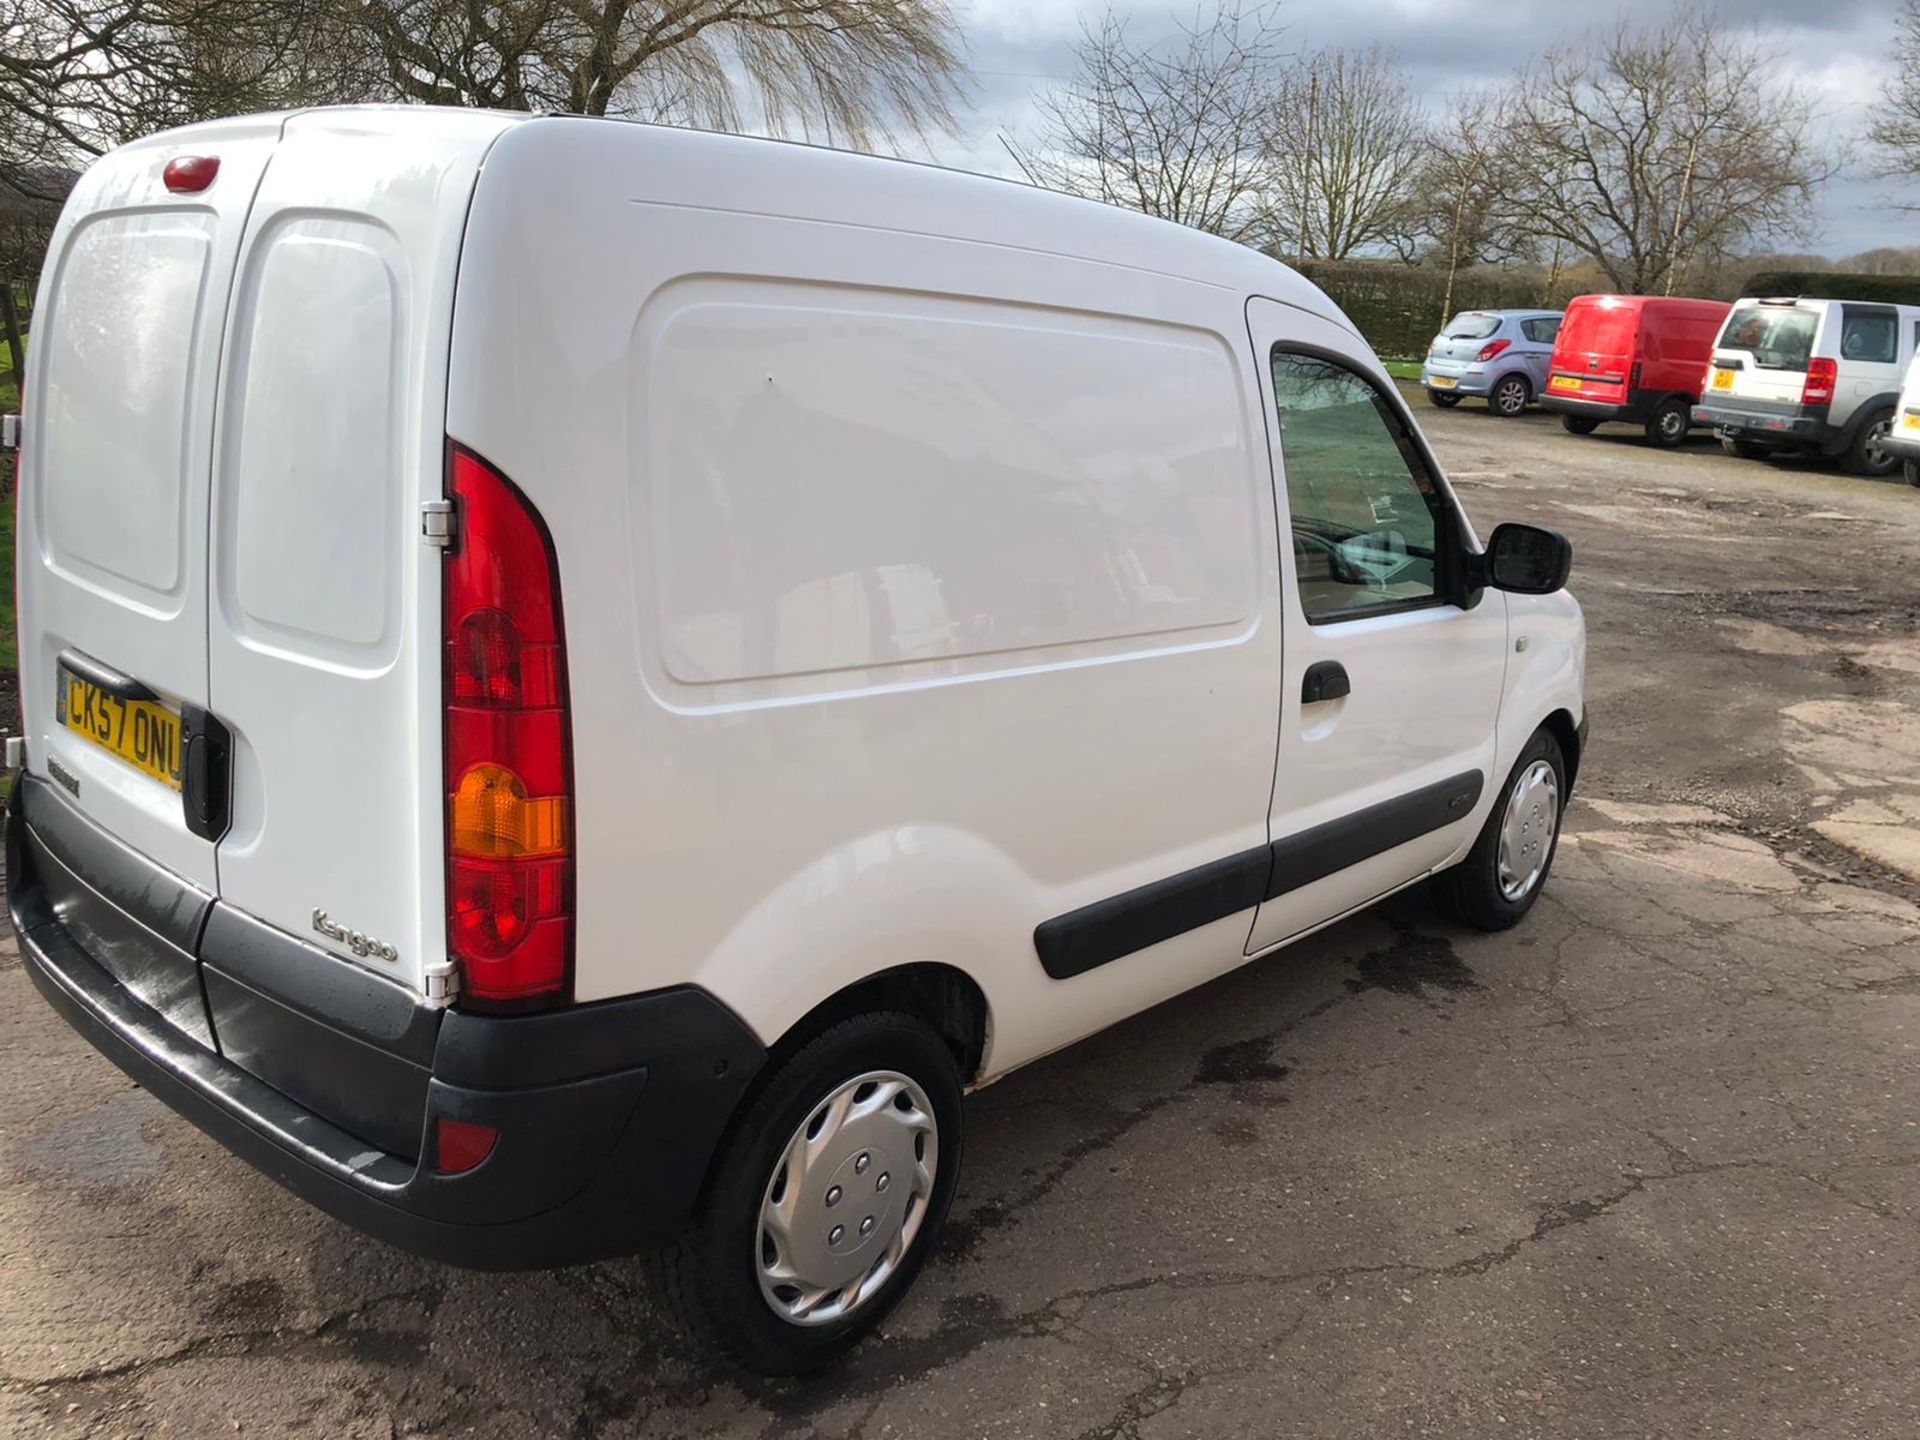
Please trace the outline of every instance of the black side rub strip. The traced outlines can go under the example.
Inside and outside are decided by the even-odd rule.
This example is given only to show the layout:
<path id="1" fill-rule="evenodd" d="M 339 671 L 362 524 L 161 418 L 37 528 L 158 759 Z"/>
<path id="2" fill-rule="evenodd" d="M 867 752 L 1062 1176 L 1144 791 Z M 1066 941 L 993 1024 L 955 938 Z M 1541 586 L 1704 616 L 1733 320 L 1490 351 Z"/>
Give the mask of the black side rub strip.
<path id="1" fill-rule="evenodd" d="M 1035 928 L 1034 943 L 1044 971 L 1053 979 L 1066 979 L 1304 886 L 1467 816 L 1481 795 L 1485 776 L 1473 770 L 1289 837 L 1151 883 L 1047 920 Z"/>
<path id="2" fill-rule="evenodd" d="M 1485 779 L 1478 770 L 1458 775 L 1274 842 L 1271 847 L 1273 867 L 1265 889 L 1265 899 L 1274 899 L 1465 817 L 1480 797 Z"/>

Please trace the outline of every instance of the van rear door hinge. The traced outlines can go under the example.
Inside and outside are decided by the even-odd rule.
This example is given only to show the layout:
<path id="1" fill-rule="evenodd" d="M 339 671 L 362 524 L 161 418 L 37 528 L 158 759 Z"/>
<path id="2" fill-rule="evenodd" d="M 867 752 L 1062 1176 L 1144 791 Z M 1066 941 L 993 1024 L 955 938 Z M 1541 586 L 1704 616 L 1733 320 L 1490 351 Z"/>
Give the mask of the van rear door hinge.
<path id="1" fill-rule="evenodd" d="M 424 998 L 430 1005 L 442 1008 L 451 1005 L 458 993 L 458 971 L 454 962 L 441 962 L 426 966 L 423 973 Z"/>
<path id="2" fill-rule="evenodd" d="M 422 507 L 421 533 L 425 542 L 438 548 L 450 548 L 454 542 L 457 528 L 454 502 L 450 499 L 443 498 L 424 501 Z"/>
<path id="3" fill-rule="evenodd" d="M 21 429 L 21 416 L 16 413 L 0 416 L 0 451 L 17 451 L 20 445 Z"/>

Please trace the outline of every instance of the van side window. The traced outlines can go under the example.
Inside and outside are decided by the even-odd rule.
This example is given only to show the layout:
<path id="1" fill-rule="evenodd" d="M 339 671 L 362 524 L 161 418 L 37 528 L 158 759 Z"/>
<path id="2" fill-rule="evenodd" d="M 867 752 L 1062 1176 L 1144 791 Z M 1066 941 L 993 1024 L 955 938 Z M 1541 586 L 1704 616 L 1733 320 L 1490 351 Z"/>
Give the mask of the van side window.
<path id="1" fill-rule="evenodd" d="M 1897 316 L 1895 311 L 1847 305 L 1843 309 L 1841 345 L 1841 359 L 1850 361 L 1893 364 L 1897 361 L 1898 338 Z"/>
<path id="2" fill-rule="evenodd" d="M 1321 357 L 1275 349 L 1271 361 L 1300 600 L 1309 622 L 1321 623 L 1439 602 L 1439 538 L 1445 534 L 1443 499 L 1402 418 L 1372 384 L 1354 372 Z"/>
<path id="3" fill-rule="evenodd" d="M 1555 339 L 1561 323 L 1560 319 L 1552 317 L 1546 317 L 1526 320 L 1522 322 L 1523 333 L 1529 341 L 1537 343 L 1552 343 Z"/>

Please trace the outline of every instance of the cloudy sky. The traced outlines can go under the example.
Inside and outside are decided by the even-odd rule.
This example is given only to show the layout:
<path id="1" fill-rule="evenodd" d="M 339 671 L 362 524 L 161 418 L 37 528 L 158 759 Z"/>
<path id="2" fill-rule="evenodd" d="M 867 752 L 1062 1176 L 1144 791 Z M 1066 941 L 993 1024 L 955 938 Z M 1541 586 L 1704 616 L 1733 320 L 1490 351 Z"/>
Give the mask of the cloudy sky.
<path id="1" fill-rule="evenodd" d="M 1453 0 L 1282 0 L 1288 46 L 1364 46 L 1377 42 L 1408 64 L 1422 102 L 1437 109 L 1459 88 L 1502 80 L 1545 48 L 1574 39 L 1593 23 L 1609 24 L 1617 10 L 1650 21 L 1672 14 L 1670 0 L 1600 0 L 1579 6 L 1562 0 L 1500 0 L 1484 5 Z M 1084 14 L 1098 16 L 1104 0 L 955 0 L 971 50 L 975 106 L 961 140 L 936 143 L 935 154 L 942 162 L 997 174 L 1012 170 L 997 135 L 1029 136 L 1034 128 L 1034 95 L 1072 74 L 1071 48 Z M 1822 123 L 1844 155 L 1859 155 L 1857 137 L 1892 66 L 1885 56 L 1898 7 L 1897 0 L 1721 0 L 1721 15 L 1758 29 L 1796 79 L 1813 89 L 1823 109 Z M 1818 250 L 1837 257 L 1881 245 L 1920 244 L 1920 215 L 1899 213 L 1877 203 L 1892 185 L 1873 179 L 1856 160 L 1826 188 Z M 1174 16 L 1192 16 L 1194 0 L 1116 0 L 1142 38 L 1172 27 Z"/>

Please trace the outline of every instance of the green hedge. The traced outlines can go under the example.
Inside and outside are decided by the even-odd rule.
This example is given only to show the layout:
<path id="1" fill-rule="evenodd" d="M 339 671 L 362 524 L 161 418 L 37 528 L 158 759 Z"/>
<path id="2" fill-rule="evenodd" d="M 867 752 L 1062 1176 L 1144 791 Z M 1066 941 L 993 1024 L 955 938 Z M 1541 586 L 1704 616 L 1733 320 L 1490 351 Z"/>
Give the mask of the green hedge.
<path id="1" fill-rule="evenodd" d="M 1805 296 L 1822 298 L 1920 305 L 1920 276 L 1808 271 L 1762 271 L 1750 276 L 1742 291 L 1743 295 L 1757 297 Z"/>

